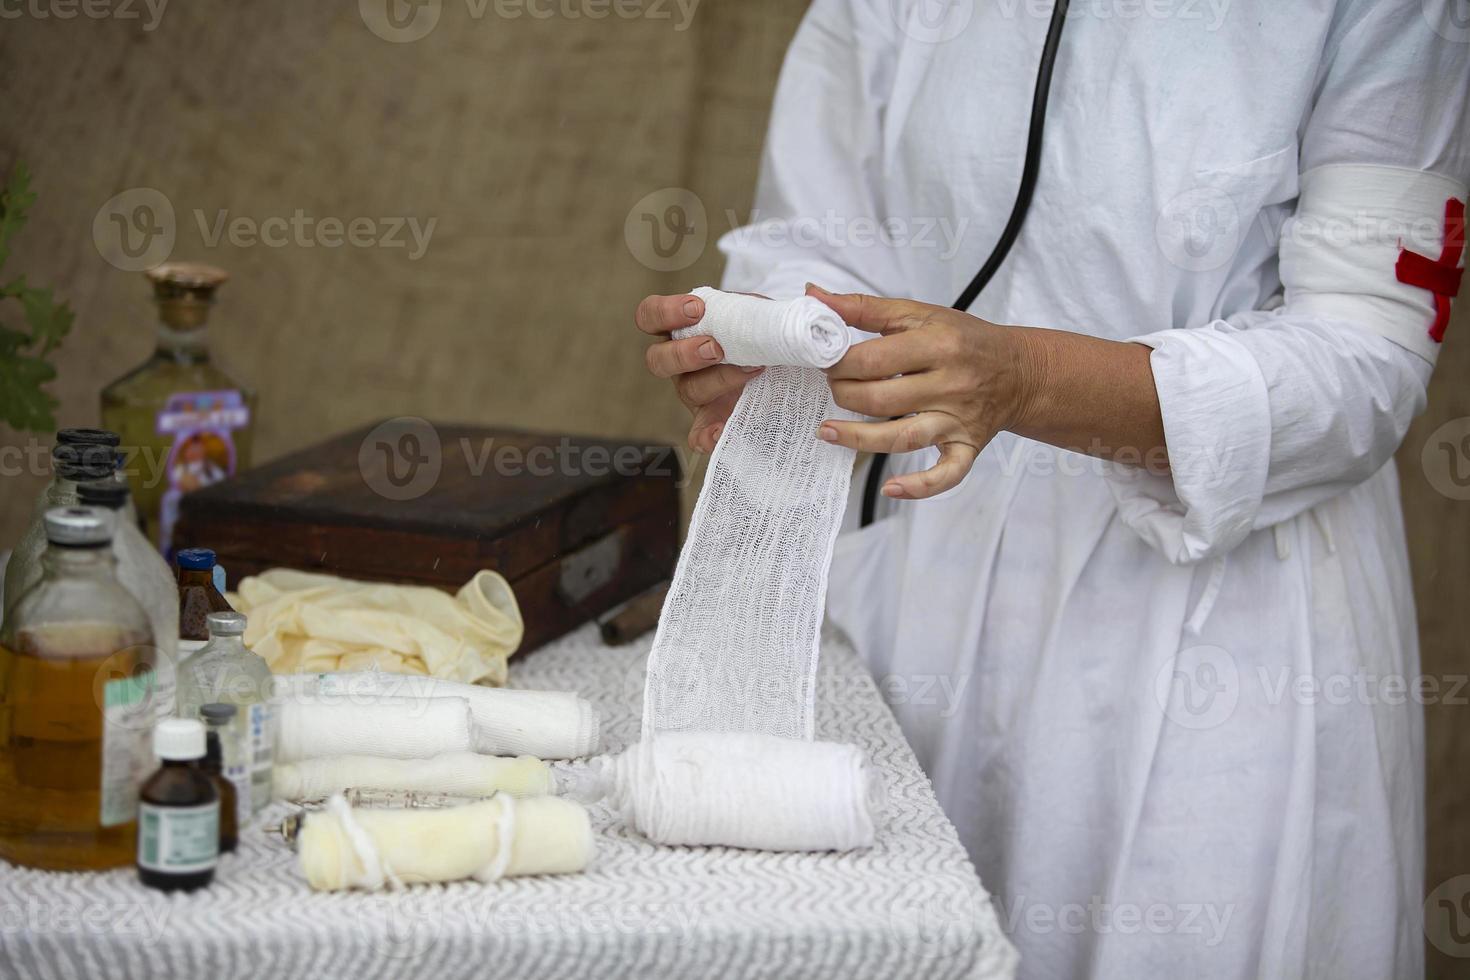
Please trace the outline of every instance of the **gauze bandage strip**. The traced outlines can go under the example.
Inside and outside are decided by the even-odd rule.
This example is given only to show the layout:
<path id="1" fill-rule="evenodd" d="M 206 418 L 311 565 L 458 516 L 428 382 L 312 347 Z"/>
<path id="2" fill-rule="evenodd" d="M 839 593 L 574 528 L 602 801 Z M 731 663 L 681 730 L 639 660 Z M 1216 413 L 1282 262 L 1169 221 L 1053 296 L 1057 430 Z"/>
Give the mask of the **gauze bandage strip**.
<path id="1" fill-rule="evenodd" d="M 397 699 L 382 698 L 363 705 L 342 701 L 327 703 L 304 702 L 280 697 L 274 705 L 278 724 L 275 757 L 277 762 L 293 762 L 303 759 L 357 754 L 399 759 L 424 759 L 448 753 L 467 752 L 473 750 L 470 706 L 463 698 Z"/>
<path id="2" fill-rule="evenodd" d="M 699 288 L 694 292 L 706 301 L 706 316 L 682 333 L 714 336 L 734 364 L 775 365 L 746 385 L 711 459 L 649 657 L 643 725 L 645 735 L 666 731 L 756 732 L 806 740 L 813 736 L 813 687 L 830 559 L 845 503 L 854 453 L 817 439 L 817 428 L 824 419 L 854 417 L 836 406 L 821 368 L 835 363 L 847 349 L 850 333 L 837 314 L 811 297 L 781 302 Z"/>
<path id="3" fill-rule="evenodd" d="M 502 758 L 471 753 L 452 753 L 424 759 L 405 760 L 359 755 L 349 755 L 309 759 L 276 765 L 273 772 L 273 789 L 275 797 L 288 800 L 321 800 L 349 789 L 418 792 L 470 798 L 489 797 L 500 791 L 518 797 L 549 795 L 554 789 L 551 772 L 546 763 L 532 757 Z"/>
<path id="4" fill-rule="evenodd" d="M 745 387 L 711 459 L 649 657 L 642 740 L 603 769 L 606 791 L 627 823 L 657 843 L 732 846 L 777 850 L 848 850 L 873 843 L 877 800 L 861 752 L 854 746 L 812 743 L 818 646 L 831 556 L 846 500 L 854 453 L 818 440 L 817 428 L 826 419 L 855 417 L 836 407 L 822 369 L 839 361 L 850 344 L 850 331 L 835 313 L 812 297 L 783 302 L 697 289 L 707 311 L 701 322 L 675 336 L 710 335 L 719 342 L 731 364 L 772 365 Z"/>
<path id="5" fill-rule="evenodd" d="M 332 799 L 325 810 L 308 814 L 297 840 L 300 865 L 311 887 L 318 890 L 375 889 L 395 885 L 474 879 L 485 882 L 516 876 L 571 873 L 585 870 L 596 850 L 587 811 L 577 803 L 553 796 L 516 800 L 504 794 L 489 800 L 445 809 L 370 809 L 349 807 L 340 795 Z"/>

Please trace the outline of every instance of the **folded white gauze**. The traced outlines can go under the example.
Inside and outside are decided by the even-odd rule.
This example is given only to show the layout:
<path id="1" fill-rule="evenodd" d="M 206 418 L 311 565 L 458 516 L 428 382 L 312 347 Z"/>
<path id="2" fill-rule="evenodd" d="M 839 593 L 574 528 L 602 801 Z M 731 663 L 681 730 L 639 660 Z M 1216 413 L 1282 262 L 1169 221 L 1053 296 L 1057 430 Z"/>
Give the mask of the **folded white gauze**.
<path id="1" fill-rule="evenodd" d="M 319 800 L 350 789 L 419 792 L 471 798 L 488 797 L 502 791 L 517 797 L 548 795 L 554 790 L 550 766 L 534 757 L 502 758 L 472 753 L 450 753 L 426 759 L 406 760 L 357 755 L 316 758 L 275 765 L 273 772 L 273 791 L 276 798 L 290 800 Z"/>
<path id="2" fill-rule="evenodd" d="M 542 759 L 573 759 L 596 753 L 600 736 L 600 719 L 593 704 L 571 692 L 509 689 L 462 683 L 435 677 L 370 671 L 277 676 L 278 690 L 290 690 L 296 698 L 329 703 L 345 700 L 354 703 L 367 703 L 380 697 L 421 699 L 451 697 L 468 701 L 474 724 L 474 749 L 482 753 L 507 756 L 530 755 Z"/>
<path id="3" fill-rule="evenodd" d="M 549 796 L 517 800 L 503 794 L 489 800 L 444 809 L 352 809 L 341 796 L 332 797 L 326 809 L 307 815 L 297 839 L 300 865 L 311 887 L 320 890 L 359 888 L 374 890 L 389 885 L 452 881 L 470 878 L 489 883 L 504 877 L 577 872 L 586 869 L 596 849 L 587 811 L 576 802 Z"/>
<path id="4" fill-rule="evenodd" d="M 744 366 L 785 366 L 827 368 L 839 361 L 849 348 L 851 332 L 839 315 L 815 298 L 804 296 L 790 301 L 776 301 L 746 294 L 725 292 L 709 287 L 698 287 L 691 292 L 704 302 L 706 312 L 700 323 L 672 332 L 675 339 L 701 335 L 715 336 L 724 352 L 726 363 Z"/>
<path id="5" fill-rule="evenodd" d="M 469 752 L 472 748 L 472 724 L 469 703 L 462 698 L 398 699 L 380 698 L 364 705 L 345 700 L 315 703 L 279 695 L 274 704 L 277 723 L 275 762 L 294 762 L 302 759 L 357 754 L 399 759 L 425 759 L 447 753 Z"/>
<path id="6" fill-rule="evenodd" d="M 846 850 L 870 846 L 874 840 L 877 814 L 881 809 L 881 785 L 858 748 L 847 744 L 800 740 L 760 734 L 668 732 L 635 744 L 604 768 L 609 800 L 625 822 L 651 840 L 668 845 L 717 845 L 777 851 Z"/>
<path id="7" fill-rule="evenodd" d="M 747 384 L 714 450 L 648 661 L 642 741 L 619 757 L 605 775 L 613 802 L 630 825 L 659 843 L 723 845 L 780 850 L 844 850 L 872 844 L 877 807 L 862 753 L 854 746 L 813 742 L 815 674 L 830 558 L 845 504 L 854 453 L 816 438 L 822 420 L 856 418 L 835 406 L 823 369 L 839 361 L 848 348 L 851 333 L 835 313 L 812 297 L 783 302 L 700 289 L 706 312 L 700 323 L 674 336 L 713 335 L 733 364 L 771 366 Z"/>

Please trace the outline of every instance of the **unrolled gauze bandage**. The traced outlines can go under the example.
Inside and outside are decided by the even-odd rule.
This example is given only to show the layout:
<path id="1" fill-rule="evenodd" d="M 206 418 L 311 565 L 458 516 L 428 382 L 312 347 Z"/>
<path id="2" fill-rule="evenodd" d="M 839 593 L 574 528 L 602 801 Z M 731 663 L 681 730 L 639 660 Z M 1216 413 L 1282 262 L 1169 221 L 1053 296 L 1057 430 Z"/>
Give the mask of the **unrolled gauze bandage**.
<path id="1" fill-rule="evenodd" d="M 317 800 L 351 789 L 418 792 L 472 798 L 493 796 L 498 791 L 521 797 L 551 794 L 554 787 L 551 771 L 545 762 L 529 756 L 502 758 L 472 753 L 452 753 L 425 759 L 406 760 L 354 755 L 309 759 L 276 765 L 273 772 L 273 791 L 277 798 L 291 800 Z"/>
<path id="2" fill-rule="evenodd" d="M 398 759 L 424 759 L 448 753 L 468 752 L 473 749 L 470 707 L 464 698 L 379 698 L 363 705 L 346 700 L 317 703 L 286 697 L 277 699 L 274 708 L 278 721 L 275 757 L 277 762 L 293 762 L 301 759 L 359 754 Z"/>
<path id="3" fill-rule="evenodd" d="M 836 407 L 822 369 L 839 361 L 848 348 L 850 333 L 838 315 L 812 297 L 782 302 L 697 288 L 707 310 L 700 323 L 675 336 L 713 335 L 731 363 L 772 366 L 746 385 L 710 461 L 649 658 L 641 742 L 603 769 L 604 789 L 627 823 L 658 843 L 732 846 L 776 850 L 847 850 L 872 844 L 880 799 L 861 752 L 856 746 L 814 742 L 814 692 L 819 640 L 831 554 L 844 508 L 854 453 L 821 441 L 815 435 L 822 420 L 855 417 Z"/>
<path id="4" fill-rule="evenodd" d="M 374 890 L 389 885 L 452 881 L 470 878 L 490 883 L 504 877 L 577 872 L 586 869 L 596 849 L 586 809 L 571 801 L 551 796 L 517 800 L 503 794 L 493 799 L 445 809 L 353 809 L 339 796 L 333 797 L 325 810 L 308 815 L 297 839 L 300 864 L 310 886 L 321 891 L 359 888 Z"/>
<path id="5" fill-rule="evenodd" d="M 773 366 L 747 384 L 712 456 L 659 624 L 649 661 L 643 722 L 644 736 L 664 731 L 751 731 L 809 740 L 813 736 L 813 688 L 830 558 L 844 509 L 854 452 L 817 439 L 817 429 L 824 420 L 856 417 L 836 406 L 821 368 L 836 362 L 848 348 L 850 333 L 836 314 L 811 296 L 782 302 L 700 288 L 694 291 L 707 304 L 704 318 L 684 333 L 713 335 L 733 363 Z"/>
<path id="6" fill-rule="evenodd" d="M 717 845 L 777 851 L 848 850 L 872 845 L 881 804 L 881 786 L 857 746 L 739 733 L 665 733 L 636 744 L 611 761 L 604 772 L 609 800 L 627 824 L 655 842 L 670 845 Z"/>
<path id="7" fill-rule="evenodd" d="M 572 692 L 495 688 L 420 675 L 396 674 L 378 671 L 279 676 L 276 681 L 300 700 L 313 699 L 327 704 L 344 700 L 362 704 L 381 697 L 437 698 L 454 697 L 468 700 L 474 724 L 474 748 L 481 753 L 506 756 L 529 755 L 542 759 L 573 759 L 595 754 L 600 740 L 600 721 L 595 706 Z"/>

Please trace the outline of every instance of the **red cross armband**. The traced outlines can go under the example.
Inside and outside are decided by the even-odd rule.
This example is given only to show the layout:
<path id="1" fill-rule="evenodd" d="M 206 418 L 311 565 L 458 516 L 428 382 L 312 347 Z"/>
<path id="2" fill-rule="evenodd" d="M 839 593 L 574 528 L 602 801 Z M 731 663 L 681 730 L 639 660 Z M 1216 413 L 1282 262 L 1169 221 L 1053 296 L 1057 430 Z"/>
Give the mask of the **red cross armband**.
<path id="1" fill-rule="evenodd" d="M 1283 226 L 1280 247 L 1281 272 L 1287 311 L 1320 316 L 1379 334 L 1434 363 L 1462 280 L 1465 255 L 1467 190 L 1464 185 L 1442 175 L 1394 167 L 1363 165 L 1328 165 L 1303 173 L 1297 211 Z"/>

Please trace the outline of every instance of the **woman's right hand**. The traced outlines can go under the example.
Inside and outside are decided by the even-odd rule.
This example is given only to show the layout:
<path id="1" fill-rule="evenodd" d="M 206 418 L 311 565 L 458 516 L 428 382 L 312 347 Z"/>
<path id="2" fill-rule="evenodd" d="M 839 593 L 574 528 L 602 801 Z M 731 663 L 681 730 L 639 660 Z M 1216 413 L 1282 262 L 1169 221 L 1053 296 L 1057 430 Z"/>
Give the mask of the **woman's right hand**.
<path id="1" fill-rule="evenodd" d="M 635 323 L 641 331 L 659 339 L 647 349 L 646 360 L 649 371 L 657 377 L 672 378 L 678 398 L 694 413 L 688 440 L 689 446 L 696 451 L 708 453 L 712 451 L 746 383 L 762 369 L 720 364 L 725 354 L 712 337 L 699 336 L 676 340 L 667 337 L 672 331 L 698 323 L 704 315 L 704 302 L 691 294 L 667 296 L 650 295 L 639 304 L 635 313 Z"/>

